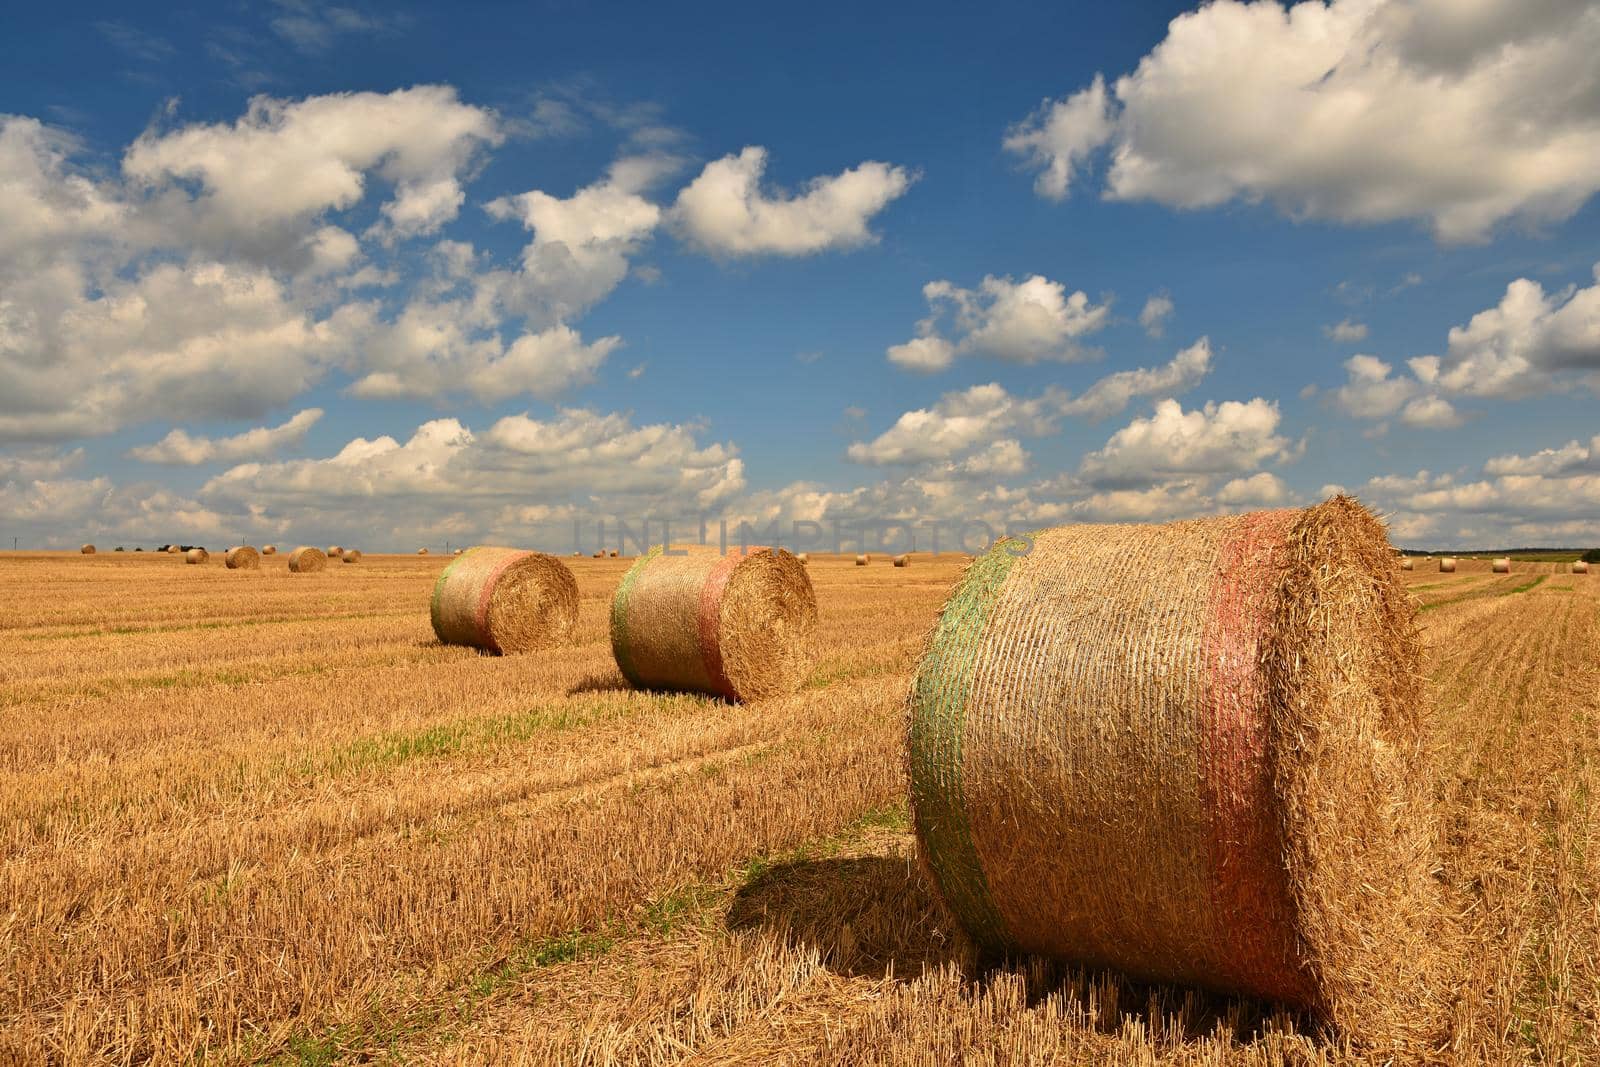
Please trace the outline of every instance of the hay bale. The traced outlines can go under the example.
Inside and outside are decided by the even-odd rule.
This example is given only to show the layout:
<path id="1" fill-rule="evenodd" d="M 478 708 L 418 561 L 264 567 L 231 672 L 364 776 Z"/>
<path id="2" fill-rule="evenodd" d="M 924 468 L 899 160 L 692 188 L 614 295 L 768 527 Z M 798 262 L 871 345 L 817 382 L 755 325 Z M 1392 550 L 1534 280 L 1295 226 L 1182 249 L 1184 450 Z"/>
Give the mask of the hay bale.
<path id="1" fill-rule="evenodd" d="M 1410 571 L 1414 570 L 1414 561 L 1409 557 L 1405 557 L 1401 559 L 1400 564 L 1401 570 L 1406 571 Z"/>
<path id="2" fill-rule="evenodd" d="M 80 553 L 86 555 L 91 555 L 96 554 L 96 547 L 92 544 L 83 544 L 80 549 Z"/>
<path id="3" fill-rule="evenodd" d="M 422 556 L 429 555 L 429 549 L 425 547 L 422 547 L 417 550 L 417 555 Z"/>
<path id="4" fill-rule="evenodd" d="M 185 554 L 185 562 L 192 565 L 208 563 L 209 558 L 209 553 L 202 547 L 191 547 Z"/>
<path id="5" fill-rule="evenodd" d="M 796 554 L 796 559 L 803 565 L 809 565 L 809 554 L 804 552 Z"/>
<path id="6" fill-rule="evenodd" d="M 516 653 L 562 643 L 568 639 L 575 624 L 579 597 L 575 578 L 563 562 L 545 553 L 479 545 L 449 563 L 436 582 L 431 603 L 431 619 L 435 633 L 443 643 L 465 645 L 499 653 Z"/>
<path id="7" fill-rule="evenodd" d="M 291 573 L 307 573 L 323 571 L 326 567 L 328 560 L 324 552 L 314 547 L 308 546 L 302 546 L 295 549 L 289 554 L 288 566 Z"/>
<path id="8" fill-rule="evenodd" d="M 225 565 L 227 569 L 260 569 L 260 555 L 255 548 L 247 545 L 231 547 L 225 551 Z"/>
<path id="9" fill-rule="evenodd" d="M 908 565 L 909 559 L 908 555 L 901 554 L 892 558 L 893 566 L 897 568 L 903 568 Z"/>
<path id="10" fill-rule="evenodd" d="M 609 550 L 609 558 L 618 558 L 619 554 L 618 550 Z"/>
<path id="11" fill-rule="evenodd" d="M 1493 560 L 1492 567 L 1492 572 L 1498 574 L 1509 574 L 1511 571 L 1511 562 L 1509 557 L 1501 557 Z"/>
<path id="12" fill-rule="evenodd" d="M 1585 574 L 1589 573 L 1589 563 L 1580 559 L 1572 563 L 1571 570 L 1572 574 Z"/>
<path id="13" fill-rule="evenodd" d="M 455 556 L 459 556 L 463 554 L 463 549 L 459 548 L 454 549 L 452 554 Z"/>
<path id="14" fill-rule="evenodd" d="M 796 691 L 809 675 L 815 659 L 816 597 L 803 565 L 787 550 L 761 547 L 722 555 L 713 547 L 691 546 L 680 555 L 666 555 L 660 545 L 639 558 L 625 575 L 613 598 L 611 621 L 612 648 L 621 673 L 636 687 L 709 693 L 733 700 L 760 699 Z"/>
<path id="15" fill-rule="evenodd" d="M 600 559 L 605 557 L 605 552 L 602 550 L 593 553 L 593 558 Z"/>
<path id="16" fill-rule="evenodd" d="M 337 545 L 331 545 L 325 549 L 325 554 L 329 560 L 337 559 L 341 557 L 344 551 L 342 547 Z"/>
<path id="17" fill-rule="evenodd" d="M 931 633 L 908 700 L 910 799 L 920 855 L 950 910 L 980 945 L 1115 968 L 1145 980 L 1191 984 L 1303 1006 L 1356 1040 L 1415 1051 L 1432 1039 L 1442 1014 L 1437 974 L 1443 915 L 1429 875 L 1435 832 L 1424 765 L 1426 724 L 1414 614 L 1380 521 L 1355 501 L 1339 495 L 1316 507 L 1150 526 L 1066 526 L 1039 532 L 1025 556 L 1003 541 L 968 567 Z"/>
<path id="18" fill-rule="evenodd" d="M 361 551 L 357 549 L 345 549 L 341 557 L 344 563 L 350 564 L 358 563 L 362 557 Z"/>
<path id="19" fill-rule="evenodd" d="M 1439 573 L 1455 573 L 1457 564 L 1455 559 L 1451 557 L 1441 557 L 1439 561 Z"/>
<path id="20" fill-rule="evenodd" d="M 858 554 L 855 558 L 855 566 L 867 566 L 870 562 L 870 555 L 864 554 Z"/>
<path id="21" fill-rule="evenodd" d="M 271 556 L 277 554 L 277 549 L 275 545 L 269 544 L 260 549 L 263 556 Z"/>
<path id="22" fill-rule="evenodd" d="M 166 547 L 166 552 L 169 554 L 178 554 L 181 550 L 179 546 L 175 544 L 171 544 Z"/>

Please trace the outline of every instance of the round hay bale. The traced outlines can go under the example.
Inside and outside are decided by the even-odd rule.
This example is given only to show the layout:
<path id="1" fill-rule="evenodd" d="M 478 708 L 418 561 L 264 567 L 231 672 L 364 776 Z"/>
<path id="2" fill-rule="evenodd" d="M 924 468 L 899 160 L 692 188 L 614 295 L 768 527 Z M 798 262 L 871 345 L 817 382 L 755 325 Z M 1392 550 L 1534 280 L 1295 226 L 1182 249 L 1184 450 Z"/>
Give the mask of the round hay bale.
<path id="1" fill-rule="evenodd" d="M 1405 557 L 1401 559 L 1400 566 L 1403 571 L 1412 571 L 1414 568 L 1414 561 L 1409 557 Z"/>
<path id="2" fill-rule="evenodd" d="M 1180 982 L 1302 1006 L 1357 1040 L 1416 1049 L 1430 1040 L 1441 1017 L 1436 960 L 1443 913 L 1429 876 L 1435 834 L 1424 762 L 1426 724 L 1414 611 L 1378 518 L 1341 495 L 1315 507 L 1149 526 L 1066 526 L 1034 533 L 1028 554 L 1004 540 L 968 567 L 931 633 L 908 700 L 910 801 L 921 858 L 949 909 L 980 946 L 1059 957 L 1160 982 Z"/>
<path id="3" fill-rule="evenodd" d="M 358 563 L 362 557 L 361 551 L 357 549 L 345 549 L 341 557 L 344 563 L 349 564 Z"/>
<path id="4" fill-rule="evenodd" d="M 610 558 L 618 558 L 619 554 L 618 550 L 610 550 L 608 554 Z"/>
<path id="5" fill-rule="evenodd" d="M 904 554 L 893 557 L 893 566 L 897 568 L 903 568 L 908 565 L 909 559 L 907 555 Z"/>
<path id="6" fill-rule="evenodd" d="M 1589 566 L 1588 562 L 1581 560 L 1574 561 L 1571 567 L 1571 572 L 1575 574 L 1585 574 L 1589 573 Z"/>
<path id="7" fill-rule="evenodd" d="M 417 555 L 422 556 L 429 555 L 429 549 L 425 547 L 422 547 L 417 550 Z"/>
<path id="8" fill-rule="evenodd" d="M 177 554 L 181 552 L 181 547 L 175 544 L 171 544 L 166 547 L 166 552 L 169 554 Z"/>
<path id="9" fill-rule="evenodd" d="M 269 544 L 260 549 L 263 556 L 271 556 L 277 554 L 277 546 Z"/>
<path id="10" fill-rule="evenodd" d="M 605 558 L 605 553 L 602 549 L 602 551 L 597 551 L 593 553 L 593 558 L 599 559 L 601 558 Z"/>
<path id="11" fill-rule="evenodd" d="M 96 547 L 92 544 L 83 544 L 80 549 L 80 553 L 86 555 L 91 555 L 96 554 Z"/>
<path id="12" fill-rule="evenodd" d="M 341 557 L 344 551 L 342 547 L 337 545 L 331 545 L 325 549 L 325 554 L 329 560 L 337 559 Z"/>
<path id="13" fill-rule="evenodd" d="M 204 564 L 208 562 L 209 558 L 209 553 L 202 547 L 194 547 L 187 550 L 185 554 L 185 562 L 188 564 Z"/>
<path id="14" fill-rule="evenodd" d="M 804 552 L 796 554 L 796 559 L 803 565 L 809 565 L 809 554 Z"/>
<path id="15" fill-rule="evenodd" d="M 459 548 L 454 549 L 452 554 L 455 556 L 459 556 L 463 554 L 463 549 Z"/>
<path id="16" fill-rule="evenodd" d="M 225 565 L 227 569 L 260 569 L 260 553 L 253 547 L 245 545 L 231 547 L 225 551 Z"/>
<path id="17" fill-rule="evenodd" d="M 579 595 L 575 578 L 563 562 L 545 553 L 482 545 L 464 553 L 445 568 L 435 584 L 431 605 L 432 627 L 442 643 L 466 645 L 498 653 L 516 653 L 558 644 L 568 639 L 576 620 Z"/>
<path id="18" fill-rule="evenodd" d="M 803 565 L 787 550 L 754 547 L 745 553 L 720 554 L 714 547 L 693 546 L 669 556 L 657 545 L 631 565 L 614 595 L 611 616 L 611 640 L 616 663 L 634 687 L 702 692 L 740 701 L 781 695 L 797 690 L 810 674 L 815 658 L 816 597 Z"/>
<path id="19" fill-rule="evenodd" d="M 295 549 L 289 554 L 288 563 L 289 570 L 293 573 L 309 573 L 322 571 L 326 568 L 328 561 L 327 556 L 319 549 L 309 546 L 302 546 Z"/>
<path id="20" fill-rule="evenodd" d="M 1507 557 L 1501 557 L 1494 560 L 1492 564 L 1492 572 L 1498 574 L 1509 574 L 1511 571 L 1511 560 Z"/>
<path id="21" fill-rule="evenodd" d="M 870 562 L 870 555 L 864 554 L 858 554 L 855 558 L 855 566 L 867 566 Z"/>
<path id="22" fill-rule="evenodd" d="M 1455 559 L 1451 557 L 1440 557 L 1439 564 L 1439 573 L 1455 573 L 1457 564 Z"/>

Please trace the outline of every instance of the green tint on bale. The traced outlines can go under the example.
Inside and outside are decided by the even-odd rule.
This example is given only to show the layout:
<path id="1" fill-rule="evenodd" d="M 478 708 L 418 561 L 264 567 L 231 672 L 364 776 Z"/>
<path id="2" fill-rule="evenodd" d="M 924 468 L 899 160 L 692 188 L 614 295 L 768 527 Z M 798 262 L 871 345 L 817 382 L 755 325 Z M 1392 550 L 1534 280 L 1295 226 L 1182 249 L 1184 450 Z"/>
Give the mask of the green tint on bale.
<path id="1" fill-rule="evenodd" d="M 809 675 L 815 660 L 816 597 L 803 564 L 786 549 L 757 548 L 721 555 L 714 547 L 692 546 L 668 554 L 659 545 L 633 563 L 613 597 L 610 635 L 618 667 L 631 684 L 640 688 L 700 692 L 742 701 L 783 695 L 797 690 Z"/>
<path id="2" fill-rule="evenodd" d="M 1138 978 L 1253 995 L 1308 1009 L 1358 1042 L 1409 1056 L 1430 1045 L 1442 1017 L 1437 977 L 1443 913 L 1430 875 L 1436 841 L 1424 758 L 1426 725 L 1414 612 L 1380 522 L 1352 499 L 1337 496 L 1319 507 L 1152 526 L 1067 526 L 996 546 L 969 566 L 931 633 L 909 697 L 908 764 L 913 820 L 922 860 L 949 909 L 980 945 L 1119 969 Z"/>
<path id="3" fill-rule="evenodd" d="M 467 550 L 448 565 L 436 581 L 430 608 L 433 629 L 441 642 L 469 646 L 497 653 L 518 653 L 559 644 L 568 639 L 575 624 L 579 597 L 575 578 L 563 562 L 548 554 L 502 547 L 482 546 Z"/>

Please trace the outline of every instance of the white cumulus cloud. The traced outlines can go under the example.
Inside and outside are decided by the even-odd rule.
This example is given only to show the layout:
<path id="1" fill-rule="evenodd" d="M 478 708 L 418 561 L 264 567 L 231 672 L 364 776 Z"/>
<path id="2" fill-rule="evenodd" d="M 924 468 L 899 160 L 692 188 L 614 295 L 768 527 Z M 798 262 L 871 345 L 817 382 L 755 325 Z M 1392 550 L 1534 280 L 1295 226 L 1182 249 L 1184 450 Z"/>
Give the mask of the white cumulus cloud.
<path id="1" fill-rule="evenodd" d="M 1047 360 L 1078 360 L 1093 355 L 1081 347 L 1078 340 L 1103 328 L 1110 318 L 1110 301 L 1096 305 L 1082 290 L 1069 293 L 1063 284 L 1035 274 L 1019 282 L 1007 277 L 986 276 L 976 289 L 965 289 L 943 279 L 925 284 L 923 293 L 930 306 L 930 315 L 917 324 L 918 336 L 910 342 L 888 348 L 889 361 L 912 370 L 934 371 L 946 368 L 958 354 L 982 353 L 1013 362 L 1027 364 Z M 940 332 L 943 319 L 949 316 L 954 340 L 947 340 Z"/>
<path id="2" fill-rule="evenodd" d="M 181 428 L 175 428 L 159 441 L 149 445 L 136 446 L 127 451 L 130 457 L 151 463 L 194 466 L 210 462 L 231 462 L 264 456 L 301 441 L 324 413 L 321 408 L 309 408 L 298 413 L 276 427 L 258 427 L 229 437 L 213 438 L 193 436 Z"/>

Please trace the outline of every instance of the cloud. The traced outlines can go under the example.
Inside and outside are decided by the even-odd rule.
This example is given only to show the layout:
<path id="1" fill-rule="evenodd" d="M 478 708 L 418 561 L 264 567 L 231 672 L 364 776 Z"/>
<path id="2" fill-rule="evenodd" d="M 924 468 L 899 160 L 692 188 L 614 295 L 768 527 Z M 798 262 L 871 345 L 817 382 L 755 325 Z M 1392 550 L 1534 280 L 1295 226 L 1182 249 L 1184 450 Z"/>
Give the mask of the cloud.
<path id="1" fill-rule="evenodd" d="M 1415 427 L 1433 429 L 1446 429 L 1460 426 L 1465 420 L 1449 401 L 1437 395 L 1419 397 L 1408 402 L 1400 413 L 1402 422 Z"/>
<path id="2" fill-rule="evenodd" d="M 1348 382 L 1332 393 L 1333 403 L 1345 413 L 1357 418 L 1369 419 L 1384 418 L 1394 414 L 1420 391 L 1421 385 L 1415 380 L 1402 377 L 1392 377 L 1392 365 L 1370 355 L 1358 354 L 1344 361 Z"/>
<path id="3" fill-rule="evenodd" d="M 1511 282 L 1498 306 L 1475 314 L 1465 327 L 1453 327 L 1448 334 L 1448 353 L 1439 368 L 1438 379 L 1446 390 L 1484 397 L 1522 397 L 1549 390 L 1562 372 L 1600 373 L 1600 263 L 1594 269 L 1596 284 L 1586 288 L 1570 287 L 1557 293 L 1547 293 L 1538 282 L 1522 277 Z"/>
<path id="4" fill-rule="evenodd" d="M 268 455 L 290 445 L 298 444 L 325 413 L 319 407 L 301 411 L 277 427 L 258 427 L 233 436 L 218 438 L 194 437 L 181 428 L 175 428 L 159 441 L 149 445 L 132 447 L 127 453 L 129 457 L 152 463 L 193 466 L 211 462 L 231 462 Z"/>
<path id="5" fill-rule="evenodd" d="M 1542 450 L 1530 456 L 1504 455 L 1490 459 L 1484 466 L 1485 473 L 1496 476 L 1518 475 L 1557 476 L 1581 473 L 1600 473 L 1600 434 L 1584 444 L 1574 440 L 1558 448 Z"/>
<path id="6" fill-rule="evenodd" d="M 1063 284 L 1035 274 L 1019 282 L 1007 277 L 986 276 L 976 290 L 961 288 L 943 279 L 926 284 L 922 291 L 930 307 L 930 315 L 918 323 L 916 339 L 887 349 L 888 360 L 908 369 L 929 372 L 947 368 L 958 354 L 982 353 L 1013 362 L 1029 364 L 1045 360 L 1071 361 L 1089 358 L 1093 353 L 1082 349 L 1077 340 L 1103 328 L 1109 320 L 1110 302 L 1094 305 L 1082 290 L 1068 294 Z M 953 318 L 954 342 L 939 334 L 941 320 L 948 314 Z"/>
<path id="7" fill-rule="evenodd" d="M 1563 0 L 1461 4 L 1438 0 L 1309 0 L 1286 9 L 1276 3 L 1221 0 L 1171 20 L 1166 38 L 1108 90 L 1099 76 L 1084 90 L 1045 104 L 1006 133 L 1003 145 L 1040 172 L 1034 188 L 1042 195 L 1060 200 L 1107 148 L 1106 195 L 1117 200 L 1151 200 L 1177 208 L 1207 208 L 1235 200 L 1270 202 L 1291 217 L 1359 223 L 1423 219 L 1442 242 L 1481 240 L 1501 221 L 1550 222 L 1569 218 L 1600 186 L 1600 111 L 1594 104 L 1600 96 L 1600 9 Z"/>
<path id="8" fill-rule="evenodd" d="M 1270 472 L 1262 471 L 1245 478 L 1236 478 L 1226 483 L 1215 496 L 1219 503 L 1232 506 L 1257 507 L 1267 507 L 1280 506 L 1289 500 L 1291 495 L 1286 485 L 1278 476 Z"/>
<path id="9" fill-rule="evenodd" d="M 1208 337 L 1202 337 L 1192 345 L 1178 352 L 1172 361 L 1162 367 L 1150 369 L 1142 368 L 1114 373 L 1099 380 L 1081 395 L 1064 403 L 1061 410 L 1066 414 L 1097 420 L 1124 410 L 1133 398 L 1142 396 L 1168 398 L 1184 393 L 1195 387 L 1210 372 L 1212 355 Z"/>
<path id="10" fill-rule="evenodd" d="M 1207 403 L 1203 408 L 1185 412 L 1178 400 L 1159 400 L 1151 417 L 1137 418 L 1115 433 L 1101 449 L 1084 455 L 1078 473 L 1088 484 L 1104 488 L 1137 488 L 1180 476 L 1245 473 L 1268 461 L 1289 458 L 1290 442 L 1277 433 L 1280 417 L 1277 405 L 1259 397 L 1246 402 Z"/>
<path id="11" fill-rule="evenodd" d="M 1334 325 L 1324 327 L 1324 335 L 1338 343 L 1357 343 L 1367 338 L 1369 331 L 1366 325 L 1347 318 Z"/>
<path id="12" fill-rule="evenodd" d="M 474 330 L 460 305 L 417 302 L 408 305 L 395 321 L 374 331 L 373 341 L 363 363 L 367 371 L 348 388 L 352 395 L 373 398 L 435 397 L 449 395 L 469 395 L 485 405 L 521 395 L 550 399 L 593 380 L 598 369 L 622 343 L 620 336 L 607 336 L 586 343 L 577 329 L 561 324 L 536 333 L 525 333 L 506 345 L 498 335 Z"/>
<path id="13" fill-rule="evenodd" d="M 1139 315 L 1139 323 L 1149 337 L 1158 338 L 1163 337 L 1166 323 L 1176 308 L 1169 294 L 1163 293 L 1151 294 L 1145 303 Z"/>
<path id="14" fill-rule="evenodd" d="M 279 264 L 304 260 L 304 239 L 326 212 L 351 208 L 364 199 L 369 173 L 393 185 L 394 196 L 382 204 L 380 229 L 402 238 L 431 233 L 454 217 L 464 197 L 459 183 L 481 150 L 504 140 L 496 116 L 486 109 L 462 103 L 451 86 L 428 85 L 381 94 L 370 92 L 328 94 L 291 102 L 260 95 L 252 99 L 245 115 L 232 124 L 194 124 L 167 132 L 149 131 L 136 140 L 123 156 L 123 173 L 153 198 L 151 210 L 197 246 Z"/>
<path id="15" fill-rule="evenodd" d="M 1015 398 L 995 382 L 945 394 L 933 408 L 904 412 L 892 427 L 870 442 L 854 442 L 846 453 L 853 462 L 870 465 L 934 463 L 953 460 L 982 449 L 1017 446 L 1017 442 L 1002 440 L 1002 435 L 1016 433 L 1038 436 L 1054 431 L 1062 394 L 1053 391 L 1032 399 Z"/>
<path id="16" fill-rule="evenodd" d="M 767 160 L 766 148 L 751 146 L 709 164 L 678 196 L 671 214 L 686 241 L 711 254 L 737 257 L 767 254 L 795 256 L 864 245 L 877 240 L 869 227 L 871 219 L 908 190 L 915 177 L 903 168 L 871 160 L 830 177 L 812 178 L 798 195 L 769 194 L 760 187 Z"/>
<path id="17" fill-rule="evenodd" d="M 319 55 L 328 51 L 340 36 L 353 35 L 378 36 L 398 33 L 410 25 L 410 16 L 397 13 L 374 15 L 343 6 L 319 6 L 303 0 L 276 0 L 281 13 L 268 21 L 273 32 L 306 55 Z"/>

